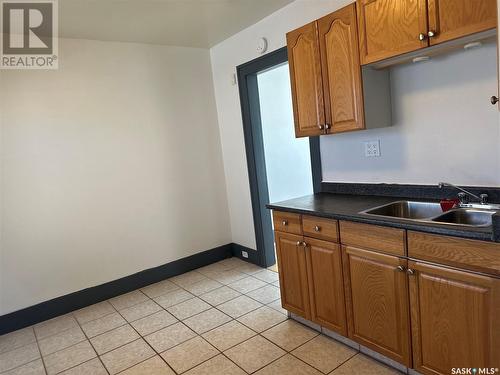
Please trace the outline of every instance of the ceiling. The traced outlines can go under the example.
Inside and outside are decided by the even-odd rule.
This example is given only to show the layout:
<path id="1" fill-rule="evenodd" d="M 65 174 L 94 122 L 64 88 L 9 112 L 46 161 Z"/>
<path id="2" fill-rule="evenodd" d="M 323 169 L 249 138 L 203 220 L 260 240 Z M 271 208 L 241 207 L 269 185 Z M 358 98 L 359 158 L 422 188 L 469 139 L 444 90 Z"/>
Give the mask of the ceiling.
<path id="1" fill-rule="evenodd" d="M 193 47 L 209 48 L 260 20 L 294 0 L 59 0 L 59 36 L 66 38 L 77 38 L 110 41 L 133 42 Z"/>

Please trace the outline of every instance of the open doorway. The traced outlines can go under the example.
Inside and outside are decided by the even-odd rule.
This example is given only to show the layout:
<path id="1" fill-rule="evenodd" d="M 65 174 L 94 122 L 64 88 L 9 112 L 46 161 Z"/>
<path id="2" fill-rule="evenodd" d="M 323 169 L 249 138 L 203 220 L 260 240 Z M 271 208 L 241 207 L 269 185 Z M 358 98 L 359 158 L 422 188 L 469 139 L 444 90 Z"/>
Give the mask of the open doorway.
<path id="1" fill-rule="evenodd" d="M 278 50 L 238 67 L 238 79 L 243 119 L 244 132 L 257 247 L 257 257 L 254 261 L 264 267 L 274 266 L 276 262 L 271 214 L 265 206 L 271 202 L 277 202 L 310 194 L 319 190 L 321 179 L 321 171 L 318 138 L 295 138 L 293 122 L 293 114 L 287 53 L 286 48 Z"/>

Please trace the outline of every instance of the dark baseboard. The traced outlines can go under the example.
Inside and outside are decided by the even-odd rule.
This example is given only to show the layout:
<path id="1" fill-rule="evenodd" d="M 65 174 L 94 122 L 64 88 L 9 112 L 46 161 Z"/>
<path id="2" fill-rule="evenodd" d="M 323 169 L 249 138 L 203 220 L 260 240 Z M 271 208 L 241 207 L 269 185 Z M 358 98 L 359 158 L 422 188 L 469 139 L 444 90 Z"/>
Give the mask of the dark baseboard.
<path id="1" fill-rule="evenodd" d="M 103 284 L 49 300 L 33 306 L 4 315 L 0 317 L 0 335 L 8 333 L 76 310 L 137 289 L 163 280 L 225 259 L 236 253 L 233 249 L 241 245 L 229 244 L 215 248 L 153 268 Z M 250 250 L 249 255 L 257 252 Z"/>
<path id="2" fill-rule="evenodd" d="M 233 243 L 232 246 L 232 254 L 233 256 L 250 263 L 263 267 L 265 267 L 266 266 L 262 264 L 262 261 L 259 253 L 255 250 L 239 244 Z M 244 251 L 248 253 L 248 258 L 243 257 L 242 252 L 243 251 Z"/>

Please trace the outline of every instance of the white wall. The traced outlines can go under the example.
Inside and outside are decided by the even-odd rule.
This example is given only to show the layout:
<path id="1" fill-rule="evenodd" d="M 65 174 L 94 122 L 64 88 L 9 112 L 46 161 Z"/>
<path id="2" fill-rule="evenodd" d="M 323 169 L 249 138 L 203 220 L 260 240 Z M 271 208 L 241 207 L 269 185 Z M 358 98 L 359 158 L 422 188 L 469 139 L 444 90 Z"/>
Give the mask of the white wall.
<path id="1" fill-rule="evenodd" d="M 267 70 L 257 75 L 262 128 L 262 134 L 266 166 L 266 174 L 270 202 L 276 202 L 307 195 L 313 193 L 311 165 L 309 142 L 309 138 L 295 138 L 289 69 L 288 64 L 284 64 L 273 69 Z"/>
<path id="2" fill-rule="evenodd" d="M 208 249 L 231 242 L 223 167 L 208 50 L 79 40 L 60 40 L 60 69 L 56 71 L 2 71 L 0 101 L 4 108 L 0 118 L 2 131 L 1 156 L 2 251 L 0 315 L 52 298 L 118 278 Z"/>
<path id="3" fill-rule="evenodd" d="M 258 38 L 267 37 L 269 44 L 269 51 L 273 51 L 286 45 L 285 33 L 301 26 L 353 1 L 351 0 L 297 0 L 292 3 L 214 47 L 210 50 L 220 132 L 224 162 L 224 169 L 226 178 L 229 209 L 233 242 L 252 248 L 256 247 L 246 160 L 244 142 L 238 87 L 231 84 L 231 77 L 236 71 L 236 67 L 259 56 L 256 49 Z"/>
<path id="4" fill-rule="evenodd" d="M 423 63 L 401 65 L 391 69 L 391 89 L 393 109 L 393 127 L 321 137 L 323 181 L 346 182 L 436 184 L 440 181 L 448 181 L 461 185 L 496 186 L 500 185 L 499 155 L 500 151 L 498 119 L 498 109 L 490 104 L 490 96 L 497 93 L 497 53 L 496 43 L 490 43 L 480 48 L 448 54 Z M 364 141 L 381 140 L 381 157 L 367 159 L 364 155 Z"/>

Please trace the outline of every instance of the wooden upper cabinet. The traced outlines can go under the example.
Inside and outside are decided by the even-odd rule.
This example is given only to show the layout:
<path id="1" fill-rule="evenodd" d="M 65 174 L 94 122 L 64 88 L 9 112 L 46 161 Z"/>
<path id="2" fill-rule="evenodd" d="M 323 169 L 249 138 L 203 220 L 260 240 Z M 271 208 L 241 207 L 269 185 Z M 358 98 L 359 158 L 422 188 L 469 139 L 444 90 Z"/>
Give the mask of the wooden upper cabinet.
<path id="1" fill-rule="evenodd" d="M 306 254 L 305 247 L 301 245 L 304 241 L 302 236 L 287 233 L 275 232 L 275 239 L 279 273 L 281 298 L 283 308 L 310 320 L 310 304 L 306 260 Z"/>
<path id="2" fill-rule="evenodd" d="M 433 45 L 474 33 L 488 30 L 497 27 L 497 9 L 496 0 L 428 0 L 428 8 L 429 32 L 434 33 L 429 35 L 429 43 Z"/>
<path id="3" fill-rule="evenodd" d="M 313 321 L 327 328 L 345 336 L 347 335 L 347 328 L 344 297 L 344 287 L 340 245 L 333 243 L 310 238 L 305 238 L 306 246 L 306 256 L 311 306 L 311 316 Z"/>
<path id="4" fill-rule="evenodd" d="M 320 56 L 317 33 L 317 23 L 313 22 L 302 27 L 287 34 L 287 44 L 291 84 L 295 130 L 296 137 L 313 136 L 324 134 L 325 117 Z"/>
<path id="5" fill-rule="evenodd" d="M 351 4 L 318 20 L 318 32 L 322 71 L 325 108 L 325 119 L 329 133 L 334 133 L 364 129 L 364 117 L 361 68 L 359 58 L 359 51 L 355 4 Z"/>
<path id="6" fill-rule="evenodd" d="M 409 276 L 413 349 L 413 363 L 416 370 L 424 374 L 451 374 L 451 368 L 498 368 L 500 363 L 500 279 L 493 278 L 436 266 L 410 261 L 408 267 L 415 272 Z"/>
<path id="7" fill-rule="evenodd" d="M 427 35 L 427 7 L 426 0 L 356 0 L 359 28 L 360 55 L 362 64 L 367 64 L 423 48 L 428 46 Z"/>
<path id="8" fill-rule="evenodd" d="M 397 257 L 351 247 L 343 247 L 343 256 L 344 274 L 349 337 L 361 344 L 407 366 L 411 366 L 408 279 L 405 272 L 406 261 Z"/>

